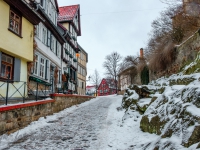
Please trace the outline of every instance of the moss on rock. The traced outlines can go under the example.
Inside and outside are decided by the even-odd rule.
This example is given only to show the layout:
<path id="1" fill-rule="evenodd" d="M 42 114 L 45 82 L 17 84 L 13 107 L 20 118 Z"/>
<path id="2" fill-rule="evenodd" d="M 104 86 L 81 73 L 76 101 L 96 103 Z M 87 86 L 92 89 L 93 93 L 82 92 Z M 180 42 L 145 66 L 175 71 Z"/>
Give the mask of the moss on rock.
<path id="1" fill-rule="evenodd" d="M 161 129 L 162 129 L 164 124 L 166 123 L 162 121 L 161 122 L 159 116 L 155 115 L 157 116 L 154 116 L 149 122 L 148 116 L 143 116 L 140 123 L 140 128 L 143 129 L 141 130 L 145 132 L 154 133 L 160 135 L 161 133 Z"/>

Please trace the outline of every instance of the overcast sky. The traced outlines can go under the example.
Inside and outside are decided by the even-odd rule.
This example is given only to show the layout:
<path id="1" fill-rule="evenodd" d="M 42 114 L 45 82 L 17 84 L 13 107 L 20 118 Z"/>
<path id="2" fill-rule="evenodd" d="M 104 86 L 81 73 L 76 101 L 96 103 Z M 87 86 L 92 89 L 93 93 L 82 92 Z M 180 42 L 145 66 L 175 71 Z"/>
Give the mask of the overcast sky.
<path id="1" fill-rule="evenodd" d="M 167 7 L 166 4 L 161 3 L 159 0 L 96 0 L 58 0 L 59 6 L 65 6 L 77 4 L 80 4 L 81 21 L 81 25 L 82 35 L 78 38 L 78 42 L 88 54 L 87 77 L 93 75 L 96 68 L 99 72 L 102 79 L 104 76 L 104 69 L 102 65 L 105 59 L 105 56 L 110 54 L 114 51 L 116 51 L 124 57 L 128 55 L 139 55 L 139 49 L 146 46 L 148 38 L 148 34 L 151 29 L 151 24 L 153 20 L 159 17 L 159 13 Z"/>

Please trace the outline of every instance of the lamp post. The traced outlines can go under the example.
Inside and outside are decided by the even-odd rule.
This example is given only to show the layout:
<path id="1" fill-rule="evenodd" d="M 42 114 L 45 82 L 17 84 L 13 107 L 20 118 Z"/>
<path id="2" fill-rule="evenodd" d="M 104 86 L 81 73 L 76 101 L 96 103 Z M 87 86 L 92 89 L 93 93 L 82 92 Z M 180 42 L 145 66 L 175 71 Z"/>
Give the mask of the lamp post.
<path id="1" fill-rule="evenodd" d="M 89 75 L 88 80 L 85 81 L 90 81 L 90 77 L 91 78 Z"/>

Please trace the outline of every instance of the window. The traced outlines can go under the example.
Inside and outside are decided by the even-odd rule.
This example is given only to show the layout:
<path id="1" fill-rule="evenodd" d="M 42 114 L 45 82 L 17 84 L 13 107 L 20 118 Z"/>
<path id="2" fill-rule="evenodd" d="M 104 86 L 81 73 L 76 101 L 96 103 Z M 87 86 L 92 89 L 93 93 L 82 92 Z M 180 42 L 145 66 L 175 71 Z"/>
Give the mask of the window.
<path id="1" fill-rule="evenodd" d="M 61 46 L 59 42 L 57 40 L 57 49 L 56 54 L 60 59 L 60 56 Z"/>
<path id="2" fill-rule="evenodd" d="M 47 42 L 47 31 L 44 27 L 42 31 L 42 41 L 45 45 Z"/>
<path id="3" fill-rule="evenodd" d="M 83 69 L 83 76 L 86 76 L 85 69 Z"/>
<path id="4" fill-rule="evenodd" d="M 82 82 L 82 90 L 84 87 L 84 82 Z"/>
<path id="5" fill-rule="evenodd" d="M 37 72 L 38 68 L 38 55 L 35 55 L 35 62 L 33 71 L 35 75 L 37 75 L 38 71 Z"/>
<path id="6" fill-rule="evenodd" d="M 82 67 L 78 66 L 78 71 L 80 75 L 81 73 L 81 68 Z"/>
<path id="7" fill-rule="evenodd" d="M 44 71 L 45 61 L 42 57 L 40 60 L 40 77 L 44 78 Z"/>
<path id="8" fill-rule="evenodd" d="M 50 47 L 53 52 L 55 52 L 55 48 L 54 50 L 55 46 L 55 42 L 54 44 L 55 40 L 54 37 L 51 33 L 51 47 Z"/>
<path id="9" fill-rule="evenodd" d="M 21 16 L 18 15 L 14 10 L 10 10 L 9 26 L 9 29 L 15 33 L 21 36 Z"/>
<path id="10" fill-rule="evenodd" d="M 11 57 L 5 54 L 2 54 L 1 59 L 1 77 L 7 79 L 12 79 L 13 69 L 13 57 Z"/>
<path id="11" fill-rule="evenodd" d="M 38 33 L 40 33 L 39 29 L 40 29 L 39 25 L 36 25 L 36 35 L 39 39 L 40 34 Z"/>

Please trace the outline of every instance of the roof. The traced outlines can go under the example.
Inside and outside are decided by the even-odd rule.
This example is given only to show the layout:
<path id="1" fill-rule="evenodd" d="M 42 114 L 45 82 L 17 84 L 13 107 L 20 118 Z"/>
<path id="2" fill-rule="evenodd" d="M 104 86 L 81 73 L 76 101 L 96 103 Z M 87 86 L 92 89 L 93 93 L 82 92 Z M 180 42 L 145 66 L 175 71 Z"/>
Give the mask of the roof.
<path id="1" fill-rule="evenodd" d="M 72 21 L 77 13 L 78 10 L 80 6 L 78 5 L 70 5 L 72 6 L 67 6 L 59 7 L 59 12 L 58 21 Z"/>
<path id="2" fill-rule="evenodd" d="M 95 85 L 91 86 L 86 86 L 86 89 L 95 88 Z"/>
<path id="3" fill-rule="evenodd" d="M 117 80 L 112 79 L 108 78 L 103 78 L 101 82 L 98 87 L 99 90 L 101 83 L 102 85 L 103 80 L 105 80 L 105 82 L 109 85 L 109 89 L 115 89 L 116 88 Z"/>
<path id="4" fill-rule="evenodd" d="M 6 3 L 12 7 L 13 7 L 19 11 L 20 11 L 20 12 L 24 18 L 25 17 L 31 24 L 35 25 L 39 24 L 41 21 L 45 21 L 43 17 L 38 13 L 37 12 L 33 5 L 31 4 L 33 3 L 28 3 L 27 1 L 23 0 L 16 0 L 18 1 L 14 0 L 16 1 L 10 0 L 4 0 Z"/>

